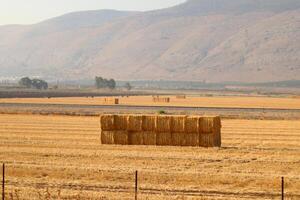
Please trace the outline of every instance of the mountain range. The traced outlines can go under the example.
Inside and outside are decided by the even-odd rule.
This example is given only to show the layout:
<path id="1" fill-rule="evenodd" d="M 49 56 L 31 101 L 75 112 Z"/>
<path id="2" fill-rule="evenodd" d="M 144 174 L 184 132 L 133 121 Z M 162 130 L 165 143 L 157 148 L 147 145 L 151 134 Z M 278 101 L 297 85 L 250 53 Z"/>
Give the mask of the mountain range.
<path id="1" fill-rule="evenodd" d="M 189 0 L 184 3 L 173 7 L 153 11 L 137 12 L 106 10 L 86 11 L 71 13 L 35 24 L 29 25 L 12 25 L 0 26 L 0 77 L 25 76 L 34 76 L 52 79 L 74 80 L 100 76 L 122 80 L 180 80 L 214 82 L 264 82 L 300 79 L 300 0 Z"/>

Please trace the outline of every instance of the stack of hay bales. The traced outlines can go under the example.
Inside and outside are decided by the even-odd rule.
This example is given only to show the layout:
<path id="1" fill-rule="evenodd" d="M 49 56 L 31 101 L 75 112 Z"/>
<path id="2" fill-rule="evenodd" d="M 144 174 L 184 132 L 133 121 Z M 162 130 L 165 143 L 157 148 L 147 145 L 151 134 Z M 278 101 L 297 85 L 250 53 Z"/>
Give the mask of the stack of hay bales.
<path id="1" fill-rule="evenodd" d="M 159 103 L 169 103 L 170 102 L 170 98 L 169 97 L 165 97 L 153 96 L 153 102 L 157 103 L 161 102 Z"/>
<path id="2" fill-rule="evenodd" d="M 100 117 L 101 133 L 101 140 L 102 144 L 136 145 L 148 145 L 171 146 L 191 146 L 214 147 L 221 147 L 221 122 L 220 117 L 218 117 L 185 116 L 185 115 L 176 116 L 166 115 L 103 115 Z"/>
<path id="3" fill-rule="evenodd" d="M 107 104 L 115 104 L 115 105 L 119 104 L 119 99 L 117 98 L 104 98 L 104 103 Z"/>

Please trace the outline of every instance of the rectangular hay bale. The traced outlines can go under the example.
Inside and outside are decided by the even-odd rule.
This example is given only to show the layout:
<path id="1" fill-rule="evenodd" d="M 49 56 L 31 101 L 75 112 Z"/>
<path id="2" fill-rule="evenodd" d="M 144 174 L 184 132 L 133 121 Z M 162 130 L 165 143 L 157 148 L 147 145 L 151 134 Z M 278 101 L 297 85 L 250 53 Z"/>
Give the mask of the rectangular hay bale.
<path id="1" fill-rule="evenodd" d="M 172 132 L 172 143 L 170 143 L 174 146 L 184 146 L 185 142 L 185 133 L 179 132 Z"/>
<path id="2" fill-rule="evenodd" d="M 186 133 L 185 136 L 185 138 L 183 146 L 199 146 L 199 133 Z"/>
<path id="3" fill-rule="evenodd" d="M 106 131 L 113 131 L 114 129 L 114 121 L 115 115 L 101 115 L 100 118 L 100 126 L 101 130 Z"/>
<path id="4" fill-rule="evenodd" d="M 143 145 L 143 136 L 142 132 L 128 132 L 128 144 L 131 145 Z"/>
<path id="5" fill-rule="evenodd" d="M 221 129 L 222 125 L 221 124 L 221 118 L 219 117 L 215 117 L 214 120 L 214 134 L 213 132 L 214 136 L 214 146 L 219 147 L 221 147 Z"/>
<path id="6" fill-rule="evenodd" d="M 159 132 L 166 132 L 171 133 L 171 123 L 172 117 L 167 115 L 159 115 L 158 117 L 157 115 L 156 122 L 156 131 Z"/>
<path id="7" fill-rule="evenodd" d="M 114 137 L 114 131 L 101 131 L 101 144 L 115 144 Z"/>
<path id="8" fill-rule="evenodd" d="M 215 121 L 214 117 L 201 117 L 200 120 L 200 127 L 201 133 L 213 133 L 215 128 L 214 125 L 214 119 Z"/>
<path id="9" fill-rule="evenodd" d="M 142 130 L 145 131 L 155 131 L 156 127 L 156 120 L 157 116 L 145 115 L 144 117 L 143 115 L 142 124 Z"/>
<path id="10" fill-rule="evenodd" d="M 171 146 L 172 144 L 172 134 L 169 132 L 158 132 L 156 135 L 156 145 L 163 146 Z"/>
<path id="11" fill-rule="evenodd" d="M 200 117 L 194 116 L 188 116 L 185 121 L 185 132 L 188 133 L 199 133 L 199 121 Z"/>
<path id="12" fill-rule="evenodd" d="M 156 145 L 156 132 L 152 131 L 144 131 L 142 132 L 143 136 L 143 145 Z"/>
<path id="13" fill-rule="evenodd" d="M 172 117 L 171 126 L 172 132 L 179 133 L 184 133 L 185 131 L 186 116 L 174 116 Z"/>
<path id="14" fill-rule="evenodd" d="M 207 134 L 203 133 L 199 135 L 199 145 L 202 147 L 214 147 L 214 135 L 212 134 Z"/>
<path id="15" fill-rule="evenodd" d="M 220 128 L 218 131 L 217 129 L 214 133 L 214 146 L 217 147 L 221 147 L 221 133 Z"/>
<path id="16" fill-rule="evenodd" d="M 128 122 L 127 122 L 128 120 L 128 116 L 126 115 L 115 115 L 114 118 L 114 130 L 127 130 L 127 126 Z"/>
<path id="17" fill-rule="evenodd" d="M 128 132 L 126 131 L 114 131 L 114 144 L 124 145 L 128 145 Z"/>
<path id="18" fill-rule="evenodd" d="M 142 115 L 130 115 L 128 116 L 127 125 L 127 130 L 130 131 L 142 131 L 143 117 Z"/>

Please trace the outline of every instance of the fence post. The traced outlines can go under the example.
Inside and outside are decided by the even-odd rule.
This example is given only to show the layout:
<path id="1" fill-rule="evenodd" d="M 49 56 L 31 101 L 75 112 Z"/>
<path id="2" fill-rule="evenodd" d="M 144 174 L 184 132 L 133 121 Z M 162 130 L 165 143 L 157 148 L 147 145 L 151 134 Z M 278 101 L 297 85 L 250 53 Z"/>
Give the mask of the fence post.
<path id="1" fill-rule="evenodd" d="M 281 199 L 284 200 L 284 177 L 282 177 L 281 180 Z"/>
<path id="2" fill-rule="evenodd" d="M 135 200 L 137 200 L 138 186 L 138 171 L 136 171 L 135 174 Z"/>
<path id="3" fill-rule="evenodd" d="M 2 200 L 5 200 L 5 165 L 3 162 L 2 169 Z"/>

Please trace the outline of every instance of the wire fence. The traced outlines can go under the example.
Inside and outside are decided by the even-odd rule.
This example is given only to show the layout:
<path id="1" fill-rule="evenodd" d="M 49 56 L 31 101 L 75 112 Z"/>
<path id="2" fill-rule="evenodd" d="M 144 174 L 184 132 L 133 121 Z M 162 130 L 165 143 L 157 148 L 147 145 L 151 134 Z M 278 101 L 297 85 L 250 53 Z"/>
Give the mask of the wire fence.
<path id="1" fill-rule="evenodd" d="M 268 192 L 264 191 L 246 190 L 246 185 L 244 191 L 231 189 L 221 190 L 208 189 L 203 186 L 195 187 L 185 187 L 185 185 L 176 186 L 176 180 L 172 180 L 172 176 L 168 179 L 164 179 L 163 183 L 157 184 L 159 177 L 155 177 L 154 174 L 141 172 L 137 171 L 133 172 L 116 171 L 107 173 L 100 172 L 105 179 L 103 183 L 92 180 L 76 180 L 75 178 L 71 181 L 63 178 L 59 181 L 43 179 L 33 179 L 25 174 L 23 178 L 17 177 L 9 177 L 7 173 L 9 165 L 2 164 L 2 200 L 18 199 L 50 199 L 98 199 L 102 200 L 115 199 L 128 199 L 133 200 L 148 199 L 175 199 L 173 200 L 186 199 L 234 199 L 238 198 L 249 199 L 300 199 L 300 194 L 296 192 L 286 192 L 287 186 L 285 177 L 278 177 L 276 185 L 280 186 L 276 188 L 271 188 Z M 171 187 L 168 182 L 175 182 Z M 252 180 L 244 180 L 245 183 Z M 199 178 L 195 174 L 195 179 Z M 184 179 L 184 174 L 181 178 Z"/>

